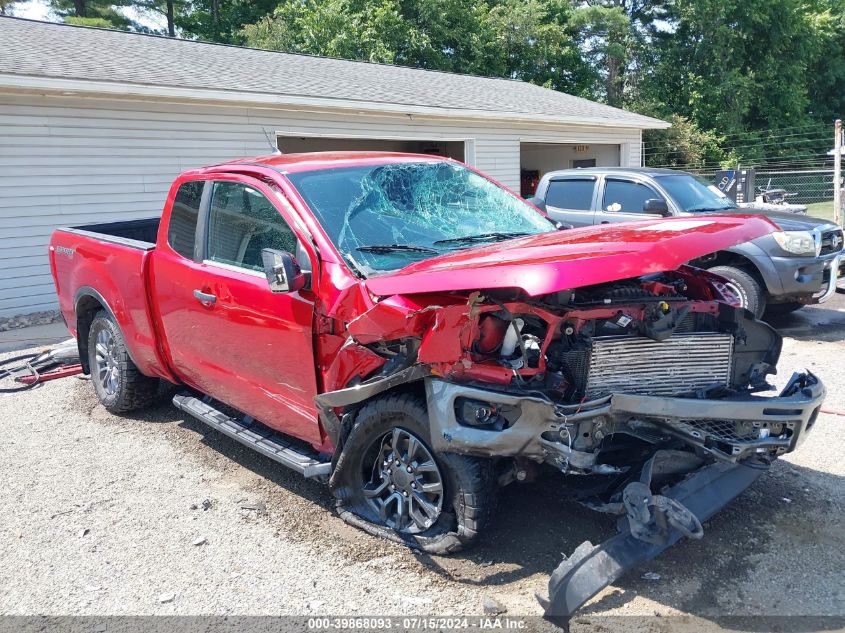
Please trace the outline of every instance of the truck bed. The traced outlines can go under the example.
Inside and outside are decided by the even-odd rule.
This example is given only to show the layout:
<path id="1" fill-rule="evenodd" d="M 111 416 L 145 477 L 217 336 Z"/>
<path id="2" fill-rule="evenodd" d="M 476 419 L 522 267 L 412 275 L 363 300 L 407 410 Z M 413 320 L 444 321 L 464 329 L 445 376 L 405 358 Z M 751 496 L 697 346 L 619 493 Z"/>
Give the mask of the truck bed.
<path id="1" fill-rule="evenodd" d="M 160 217 L 152 217 L 143 219 L 124 221 L 90 224 L 73 227 L 62 230 L 128 246 L 147 250 L 154 248 L 160 223 Z"/>
<path id="2" fill-rule="evenodd" d="M 92 319 L 98 310 L 103 309 L 110 313 L 121 329 L 130 355 L 143 374 L 154 376 L 164 376 L 163 364 L 157 354 L 158 349 L 148 285 L 150 256 L 154 253 L 160 217 L 135 220 L 100 223 L 57 229 L 52 235 L 50 245 L 50 258 L 61 310 L 71 332 L 78 337 L 81 319 L 83 325 Z M 87 348 L 87 340 L 80 340 L 83 353 Z"/>

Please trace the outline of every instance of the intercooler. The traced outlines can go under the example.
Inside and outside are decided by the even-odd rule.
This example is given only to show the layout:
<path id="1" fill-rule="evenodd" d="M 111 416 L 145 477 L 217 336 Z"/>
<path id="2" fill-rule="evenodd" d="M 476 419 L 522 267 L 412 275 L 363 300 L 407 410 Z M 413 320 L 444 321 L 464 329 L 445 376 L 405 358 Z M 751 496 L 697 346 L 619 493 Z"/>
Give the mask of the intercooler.
<path id="1" fill-rule="evenodd" d="M 593 338 L 587 371 L 586 396 L 592 398 L 611 393 L 622 393 L 672 396 L 714 386 L 727 386 L 730 380 L 733 349 L 733 336 L 729 334 L 715 333 L 674 334 L 662 343 L 643 337 L 631 337 L 619 336 Z"/>

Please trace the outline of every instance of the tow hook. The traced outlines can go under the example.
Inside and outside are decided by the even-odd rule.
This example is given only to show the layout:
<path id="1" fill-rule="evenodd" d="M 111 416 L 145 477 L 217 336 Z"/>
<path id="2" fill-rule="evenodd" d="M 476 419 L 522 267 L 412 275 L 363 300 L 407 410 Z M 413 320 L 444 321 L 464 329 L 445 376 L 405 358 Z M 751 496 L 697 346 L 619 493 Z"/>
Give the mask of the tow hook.
<path id="1" fill-rule="evenodd" d="M 702 524 L 753 483 L 768 467 L 764 464 L 746 465 L 739 463 L 717 462 L 701 468 L 670 488 L 662 490 L 663 495 L 653 495 L 650 490 L 651 464 L 645 464 L 641 481 L 629 483 L 623 491 L 621 503 L 608 505 L 608 510 L 613 505 L 621 516 L 617 526 L 620 533 L 597 546 L 586 540 L 567 558 L 563 560 L 550 576 L 547 597 L 536 595 L 548 620 L 566 626 L 574 613 L 597 593 L 635 567 L 654 558 L 684 537 L 700 539 L 703 534 Z"/>
<path id="2" fill-rule="evenodd" d="M 649 543 L 658 544 L 666 543 L 670 535 L 670 528 L 674 528 L 687 538 L 700 539 L 703 535 L 703 528 L 697 517 L 687 508 L 676 500 L 660 495 L 652 495 L 648 486 L 641 482 L 632 482 L 623 491 L 623 502 L 627 511 L 628 522 L 632 535 L 638 539 Z"/>

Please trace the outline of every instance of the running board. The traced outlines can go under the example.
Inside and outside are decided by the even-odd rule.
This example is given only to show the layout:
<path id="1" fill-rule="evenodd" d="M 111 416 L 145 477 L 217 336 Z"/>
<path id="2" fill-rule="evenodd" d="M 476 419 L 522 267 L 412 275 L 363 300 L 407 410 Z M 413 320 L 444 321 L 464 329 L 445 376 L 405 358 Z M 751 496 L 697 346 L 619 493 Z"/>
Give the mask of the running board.
<path id="1" fill-rule="evenodd" d="M 242 418 L 230 417 L 210 404 L 210 399 L 203 400 L 189 395 L 177 394 L 172 399 L 174 406 L 207 424 L 213 428 L 281 464 L 308 478 L 330 475 L 332 463 L 322 461 L 296 448 L 282 435 L 250 417 Z"/>

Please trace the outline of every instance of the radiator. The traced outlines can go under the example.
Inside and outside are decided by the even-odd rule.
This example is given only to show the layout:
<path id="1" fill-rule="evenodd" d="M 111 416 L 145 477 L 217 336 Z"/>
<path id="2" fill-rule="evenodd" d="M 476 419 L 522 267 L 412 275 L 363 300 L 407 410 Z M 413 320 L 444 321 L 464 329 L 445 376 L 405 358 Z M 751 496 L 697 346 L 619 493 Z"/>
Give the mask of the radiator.
<path id="1" fill-rule="evenodd" d="M 672 396 L 716 385 L 728 386 L 730 379 L 733 350 L 733 335 L 716 333 L 673 334 L 667 341 L 659 342 L 643 337 L 595 337 L 592 341 L 586 388 L 586 397 L 591 398 L 610 393 L 623 393 Z"/>

